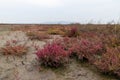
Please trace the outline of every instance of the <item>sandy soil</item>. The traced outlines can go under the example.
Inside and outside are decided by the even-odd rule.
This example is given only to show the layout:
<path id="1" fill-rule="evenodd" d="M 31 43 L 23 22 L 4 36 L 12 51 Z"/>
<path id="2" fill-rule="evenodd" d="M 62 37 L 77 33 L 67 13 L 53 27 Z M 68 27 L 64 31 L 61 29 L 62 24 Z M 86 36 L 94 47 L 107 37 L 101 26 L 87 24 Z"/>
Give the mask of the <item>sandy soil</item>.
<path id="1" fill-rule="evenodd" d="M 0 53 L 0 80 L 118 80 L 113 78 L 108 77 L 104 77 L 88 68 L 83 66 L 77 62 L 73 60 L 68 64 L 66 68 L 58 69 L 55 70 L 51 69 L 47 69 L 40 67 L 35 58 L 36 58 L 36 55 L 34 54 L 35 50 L 32 46 L 32 41 L 28 40 L 28 39 L 24 32 L 16 31 L 12 32 L 6 31 L 8 32 L 4 32 L 0 33 L 0 47 L 2 47 L 5 43 L 8 40 L 12 40 L 10 39 L 22 41 L 20 42 L 23 43 L 27 41 L 28 43 L 27 45 L 31 46 L 27 54 L 21 57 L 13 56 L 6 56 L 1 54 L 3 53 Z M 33 41 L 41 47 L 44 47 L 42 46 L 46 43 L 43 41 Z"/>

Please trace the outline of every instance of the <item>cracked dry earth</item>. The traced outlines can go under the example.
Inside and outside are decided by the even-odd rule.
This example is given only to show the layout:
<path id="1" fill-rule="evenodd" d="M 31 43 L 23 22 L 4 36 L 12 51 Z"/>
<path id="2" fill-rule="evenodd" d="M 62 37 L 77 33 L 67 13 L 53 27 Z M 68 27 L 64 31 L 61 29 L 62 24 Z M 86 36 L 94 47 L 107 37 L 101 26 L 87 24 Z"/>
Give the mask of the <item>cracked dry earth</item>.
<path id="1" fill-rule="evenodd" d="M 108 77 L 104 77 L 88 68 L 83 66 L 79 63 L 74 60 L 71 61 L 70 64 L 68 64 L 66 68 L 62 69 L 50 69 L 40 68 L 39 65 L 36 60 L 36 55 L 32 53 L 36 52 L 35 51 L 35 49 L 31 47 L 32 41 L 28 40 L 28 39 L 24 32 L 18 31 L 11 32 L 7 31 L 9 32 L 4 32 L 0 33 L 0 47 L 2 47 L 5 43 L 8 40 L 12 39 L 16 39 L 21 41 L 21 43 L 24 43 L 26 40 L 28 43 L 27 45 L 31 46 L 27 54 L 21 57 L 13 56 L 6 56 L 1 54 L 3 53 L 0 53 L 0 80 L 116 80 L 118 79 Z M 46 43 L 43 41 L 33 41 L 41 47 L 44 47 L 42 46 Z"/>

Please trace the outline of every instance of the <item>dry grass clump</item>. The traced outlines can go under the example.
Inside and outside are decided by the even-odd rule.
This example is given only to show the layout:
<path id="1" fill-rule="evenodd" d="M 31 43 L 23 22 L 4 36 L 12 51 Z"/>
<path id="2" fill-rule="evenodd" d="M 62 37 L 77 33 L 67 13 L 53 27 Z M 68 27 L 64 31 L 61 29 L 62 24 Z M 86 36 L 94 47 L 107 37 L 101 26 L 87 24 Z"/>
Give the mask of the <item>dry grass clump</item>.
<path id="1" fill-rule="evenodd" d="M 19 44 L 19 42 L 15 40 L 10 40 L 12 41 L 7 41 L 5 45 L 5 46 L 0 48 L 1 52 L 5 55 L 12 55 L 21 56 L 27 53 L 28 49 L 28 46 L 27 48 L 26 43 L 23 44 Z"/>
<path id="2" fill-rule="evenodd" d="M 46 33 L 41 32 L 37 31 L 30 31 L 25 34 L 30 38 L 28 39 L 35 40 L 39 40 L 50 39 L 51 37 Z"/>
<path id="3" fill-rule="evenodd" d="M 48 34 L 55 35 L 64 35 L 65 33 L 63 29 L 59 28 L 56 28 L 52 27 L 54 28 L 49 28 L 47 32 Z"/>
<path id="4" fill-rule="evenodd" d="M 96 60 L 94 64 L 95 64 L 95 65 L 101 72 L 109 74 L 115 74 L 120 77 L 120 48 L 119 47 L 117 48 L 107 48 L 107 52 L 102 55 L 100 59 Z"/>
<path id="5" fill-rule="evenodd" d="M 120 46 L 120 39 L 118 35 L 114 34 L 115 35 L 103 35 L 102 38 L 103 42 L 107 45 L 105 46 L 112 47 L 116 47 Z"/>

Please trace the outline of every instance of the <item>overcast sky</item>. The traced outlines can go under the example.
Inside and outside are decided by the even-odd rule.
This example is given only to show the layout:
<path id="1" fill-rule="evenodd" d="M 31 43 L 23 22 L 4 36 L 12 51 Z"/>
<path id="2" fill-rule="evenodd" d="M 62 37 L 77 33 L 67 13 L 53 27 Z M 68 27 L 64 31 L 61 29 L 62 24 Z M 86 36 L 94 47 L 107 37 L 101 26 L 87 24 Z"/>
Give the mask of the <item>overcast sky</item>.
<path id="1" fill-rule="evenodd" d="M 108 22 L 113 20 L 117 21 L 119 20 L 120 22 L 120 0 L 0 0 L 0 23 L 36 23 L 53 22 L 61 21 L 72 22 L 77 22 L 86 23 L 91 21 L 92 22 Z"/>

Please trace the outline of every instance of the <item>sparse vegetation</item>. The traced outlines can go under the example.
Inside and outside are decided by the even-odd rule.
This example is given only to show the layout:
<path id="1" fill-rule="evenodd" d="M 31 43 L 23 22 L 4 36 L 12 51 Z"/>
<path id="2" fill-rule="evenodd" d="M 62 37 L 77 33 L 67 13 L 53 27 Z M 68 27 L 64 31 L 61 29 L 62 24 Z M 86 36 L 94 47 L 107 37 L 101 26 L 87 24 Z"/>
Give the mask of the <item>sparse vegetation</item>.
<path id="1" fill-rule="evenodd" d="M 0 38 L 2 45 L 0 45 L 0 52 L 4 54 L 4 55 L 1 56 L 7 55 L 11 55 L 21 56 L 25 54 L 30 55 L 31 56 L 27 56 L 29 59 L 35 60 L 35 56 L 37 59 L 38 64 L 36 66 L 43 65 L 46 67 L 54 68 L 56 69 L 62 66 L 65 66 L 67 63 L 70 64 L 65 67 L 70 67 L 68 66 L 72 64 L 67 62 L 74 60 L 76 60 L 81 61 L 77 64 L 81 64 L 80 62 L 84 62 L 91 65 L 92 67 L 96 67 L 95 70 L 96 68 L 99 72 L 104 73 L 109 75 L 118 76 L 119 79 L 120 77 L 120 52 L 120 25 L 116 24 L 112 25 L 113 24 L 103 25 L 97 25 L 89 24 L 83 25 L 77 24 L 72 24 L 70 25 L 36 25 L 32 25 L 21 27 L 14 27 L 14 30 L 12 27 L 12 32 L 7 33 L 6 36 L 2 36 L 3 34 L 0 35 Z M 24 33 L 25 40 L 20 37 L 18 32 L 17 35 L 15 33 L 13 39 L 10 38 L 11 39 L 10 42 L 8 36 L 9 38 L 14 31 L 21 31 L 22 36 Z M 27 54 L 28 50 L 29 47 L 31 50 L 30 52 L 32 53 L 28 54 Z M 32 44 L 34 41 L 34 38 L 37 43 L 36 44 Z M 28 44 L 26 44 L 27 40 L 26 39 L 30 40 L 29 41 Z M 19 40 L 14 40 L 15 38 L 19 38 Z M 21 64 L 25 65 L 23 60 Z M 56 38 L 57 34 L 60 37 Z M 44 44 L 41 42 L 44 42 L 45 46 L 41 45 Z M 8 39 L 7 41 L 4 41 L 4 39 Z M 46 40 L 47 41 L 40 41 L 42 40 Z M 31 49 L 33 48 L 35 48 L 36 49 Z M 19 41 L 22 40 L 21 42 Z"/>
<path id="2" fill-rule="evenodd" d="M 58 28 L 49 28 L 47 32 L 48 34 L 55 35 L 64 35 L 65 33 L 62 29 Z"/>
<path id="3" fill-rule="evenodd" d="M 31 32 L 27 32 L 26 35 L 30 38 L 28 39 L 35 40 L 39 40 L 50 39 L 50 36 L 47 34 L 42 32 L 36 31 L 29 31 Z"/>
<path id="4" fill-rule="evenodd" d="M 70 29 L 66 31 L 65 36 L 72 37 L 76 37 L 80 35 L 80 33 L 78 27 L 71 27 Z"/>
<path id="5" fill-rule="evenodd" d="M 7 41 L 4 47 L 1 47 L 0 50 L 4 55 L 12 55 L 21 56 L 27 53 L 28 49 L 28 48 L 25 43 L 23 44 L 19 44 L 19 42 L 15 40 L 9 40 L 11 41 Z"/>
<path id="6" fill-rule="evenodd" d="M 100 58 L 100 60 L 99 58 L 96 62 L 95 60 L 95 65 L 101 72 L 109 74 L 115 74 L 119 76 L 120 76 L 120 71 L 119 73 L 120 67 L 120 63 L 119 65 L 120 61 L 120 48 L 107 48 L 107 52 L 103 54 Z"/>

